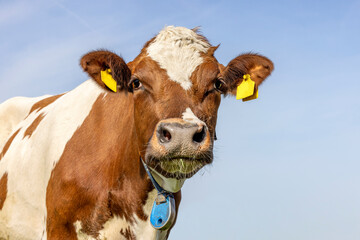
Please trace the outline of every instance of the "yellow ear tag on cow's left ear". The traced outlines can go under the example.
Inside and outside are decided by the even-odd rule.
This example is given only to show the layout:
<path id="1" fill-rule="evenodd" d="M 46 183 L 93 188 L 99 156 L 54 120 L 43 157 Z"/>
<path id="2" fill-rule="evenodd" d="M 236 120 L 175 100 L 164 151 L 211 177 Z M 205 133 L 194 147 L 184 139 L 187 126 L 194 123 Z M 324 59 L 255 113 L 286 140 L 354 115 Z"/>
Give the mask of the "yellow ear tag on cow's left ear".
<path id="1" fill-rule="evenodd" d="M 258 96 L 258 92 L 255 85 L 255 82 L 251 79 L 249 74 L 245 74 L 244 76 L 243 74 L 243 81 L 238 85 L 237 89 L 236 100 L 243 99 L 243 101 L 247 101 L 249 100 L 256 99 Z"/>
<path id="2" fill-rule="evenodd" d="M 106 69 L 105 71 L 101 71 L 101 79 L 108 88 L 114 92 L 117 92 L 117 83 L 113 78 L 111 74 L 111 69 Z"/>

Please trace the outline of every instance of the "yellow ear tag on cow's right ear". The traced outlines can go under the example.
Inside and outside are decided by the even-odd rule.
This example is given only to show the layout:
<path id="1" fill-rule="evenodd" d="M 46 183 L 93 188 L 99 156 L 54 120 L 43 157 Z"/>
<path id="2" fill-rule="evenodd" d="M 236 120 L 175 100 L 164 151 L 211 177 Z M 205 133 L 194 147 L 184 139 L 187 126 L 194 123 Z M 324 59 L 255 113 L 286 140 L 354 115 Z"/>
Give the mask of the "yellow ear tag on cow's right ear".
<path id="1" fill-rule="evenodd" d="M 111 74 L 111 69 L 106 69 L 105 71 L 101 71 L 101 79 L 108 88 L 114 92 L 117 92 L 117 83 L 113 78 Z"/>
<path id="2" fill-rule="evenodd" d="M 258 89 L 256 89 L 254 94 L 248 97 L 242 99 L 243 102 L 256 99 L 258 98 Z"/>
<path id="3" fill-rule="evenodd" d="M 247 75 L 243 75 L 243 81 L 238 85 L 237 89 L 236 100 L 243 99 L 243 101 L 247 101 L 250 100 L 255 99 L 258 97 L 258 93 L 256 88 L 255 87 L 255 82 L 251 79 L 249 74 L 245 74 Z"/>

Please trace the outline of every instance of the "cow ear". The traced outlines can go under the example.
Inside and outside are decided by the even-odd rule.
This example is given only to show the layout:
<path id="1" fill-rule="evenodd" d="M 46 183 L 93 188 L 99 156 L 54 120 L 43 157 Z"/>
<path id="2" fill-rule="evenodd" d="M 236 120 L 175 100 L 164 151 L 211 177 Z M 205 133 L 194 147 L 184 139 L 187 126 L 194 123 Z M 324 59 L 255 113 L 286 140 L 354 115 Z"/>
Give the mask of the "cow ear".
<path id="1" fill-rule="evenodd" d="M 84 71 L 88 73 L 90 77 L 96 81 L 99 85 L 106 89 L 110 89 L 115 92 L 119 89 L 121 90 L 125 88 L 126 89 L 131 76 L 131 72 L 124 60 L 116 54 L 109 51 L 103 50 L 93 51 L 86 54 L 80 59 L 80 64 Z M 107 74 L 109 78 L 106 82 L 104 79 L 104 77 Z M 105 74 L 102 79 L 102 73 L 103 75 L 105 70 Z M 105 84 L 108 80 L 110 83 Z M 109 85 L 113 85 L 112 87 Z"/>
<path id="2" fill-rule="evenodd" d="M 221 75 L 227 86 L 227 94 L 236 95 L 237 86 L 242 82 L 244 75 L 249 74 L 252 80 L 256 82 L 255 83 L 257 88 L 270 74 L 274 68 L 272 61 L 265 57 L 257 54 L 248 54 L 242 54 L 230 61 L 228 65 L 224 68 Z"/>

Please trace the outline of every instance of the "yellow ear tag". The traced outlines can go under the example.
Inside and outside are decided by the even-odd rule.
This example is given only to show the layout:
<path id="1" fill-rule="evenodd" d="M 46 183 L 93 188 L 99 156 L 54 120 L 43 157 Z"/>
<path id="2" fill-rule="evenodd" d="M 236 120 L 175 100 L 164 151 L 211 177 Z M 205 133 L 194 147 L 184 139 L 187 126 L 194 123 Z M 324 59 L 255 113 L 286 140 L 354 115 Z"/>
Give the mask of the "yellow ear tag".
<path id="1" fill-rule="evenodd" d="M 243 102 L 256 99 L 258 98 L 258 89 L 256 89 L 254 94 L 248 97 L 242 99 Z"/>
<path id="2" fill-rule="evenodd" d="M 106 69 L 105 71 L 101 71 L 101 79 L 107 87 L 113 91 L 113 92 L 117 92 L 117 83 L 113 78 L 111 74 L 111 69 Z"/>
<path id="3" fill-rule="evenodd" d="M 243 80 L 237 88 L 236 100 L 243 99 L 243 101 L 247 101 L 249 100 L 256 99 L 258 96 L 258 92 L 255 86 L 255 82 L 251 79 L 249 74 L 247 74 L 243 76 Z"/>

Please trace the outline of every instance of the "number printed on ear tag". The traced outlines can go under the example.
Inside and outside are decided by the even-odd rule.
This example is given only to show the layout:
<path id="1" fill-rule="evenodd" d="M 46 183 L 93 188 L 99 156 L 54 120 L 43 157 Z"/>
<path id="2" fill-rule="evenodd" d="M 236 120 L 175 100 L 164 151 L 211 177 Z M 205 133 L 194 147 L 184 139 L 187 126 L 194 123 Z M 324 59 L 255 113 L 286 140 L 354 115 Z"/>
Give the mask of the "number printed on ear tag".
<path id="1" fill-rule="evenodd" d="M 165 197 L 164 195 L 160 194 L 159 194 L 157 198 L 154 202 L 150 217 L 150 221 L 153 227 L 158 230 L 165 230 L 171 227 L 175 219 L 176 213 L 175 205 L 175 201 L 173 197 L 169 195 Z"/>

